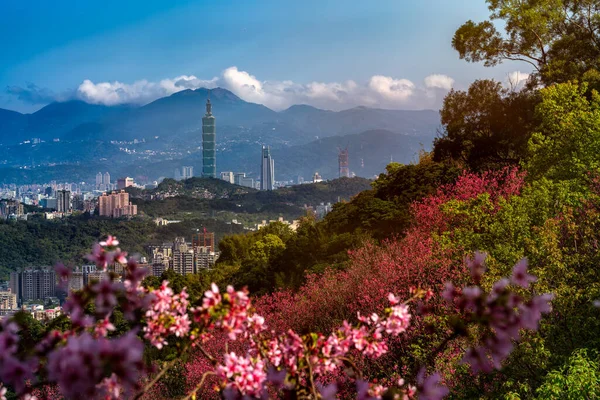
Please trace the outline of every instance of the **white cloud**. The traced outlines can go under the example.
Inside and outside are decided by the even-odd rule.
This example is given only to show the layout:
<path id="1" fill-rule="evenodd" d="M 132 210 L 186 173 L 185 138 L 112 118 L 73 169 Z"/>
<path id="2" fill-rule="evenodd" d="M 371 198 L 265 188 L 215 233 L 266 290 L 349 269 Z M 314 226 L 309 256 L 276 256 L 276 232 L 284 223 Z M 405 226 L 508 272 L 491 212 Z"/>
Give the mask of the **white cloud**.
<path id="1" fill-rule="evenodd" d="M 386 76 L 376 75 L 369 80 L 368 87 L 372 92 L 374 94 L 389 100 L 403 102 L 409 99 L 414 94 L 415 86 L 412 82 L 406 79 L 394 79 Z"/>
<path id="2" fill-rule="evenodd" d="M 142 80 L 129 84 L 124 83 L 117 81 L 95 83 L 87 79 L 77 88 L 77 94 L 79 98 L 85 101 L 96 104 L 114 105 L 127 103 L 142 104 L 150 102 L 158 98 L 170 95 L 182 90 L 203 87 L 213 88 L 217 86 L 218 77 L 210 80 L 201 80 L 193 76 L 182 75 L 173 79 L 165 79 L 157 83 Z"/>
<path id="3" fill-rule="evenodd" d="M 215 77 L 209 80 L 202 80 L 192 75 L 189 76 L 184 75 L 171 79 L 165 79 L 160 82 L 160 86 L 169 94 L 172 94 L 179 91 L 187 89 L 195 89 L 201 87 L 203 87 L 211 89 L 217 87 L 217 85 L 219 78 Z"/>
<path id="4" fill-rule="evenodd" d="M 424 80 L 426 88 L 435 89 L 442 89 L 448 91 L 452 89 L 455 80 L 448 76 L 440 74 L 434 74 L 427 76 Z"/>
<path id="5" fill-rule="evenodd" d="M 222 87 L 231 91 L 244 100 L 262 104 L 276 110 L 284 109 L 294 104 L 309 104 L 317 107 L 337 110 L 362 105 L 386 108 L 429 108 L 438 106 L 446 91 L 452 88 L 454 80 L 446 75 L 431 75 L 425 78 L 423 86 L 419 86 L 407 79 L 378 75 L 372 76 L 366 83 L 360 83 L 350 80 L 342 82 L 313 82 L 302 84 L 288 80 L 280 81 L 261 80 L 249 73 L 233 66 L 224 70 L 220 76 L 205 81 L 192 75 L 184 75 L 156 82 L 142 80 L 129 84 L 116 81 L 95 83 L 87 79 L 77 89 L 78 97 L 91 103 L 111 105 L 126 103 L 144 104 L 161 97 L 167 96 L 182 90 L 189 89 Z"/>

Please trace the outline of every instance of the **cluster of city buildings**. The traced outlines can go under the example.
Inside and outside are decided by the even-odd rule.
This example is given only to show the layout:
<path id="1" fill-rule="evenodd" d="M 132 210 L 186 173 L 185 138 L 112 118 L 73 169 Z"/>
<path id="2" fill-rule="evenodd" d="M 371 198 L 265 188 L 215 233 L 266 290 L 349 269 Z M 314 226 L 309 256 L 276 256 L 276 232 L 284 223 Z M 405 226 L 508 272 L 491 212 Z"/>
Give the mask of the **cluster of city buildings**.
<path id="1" fill-rule="evenodd" d="M 60 315 L 61 309 L 59 305 L 66 297 L 70 291 L 76 291 L 82 289 L 91 282 L 108 279 L 109 275 L 107 271 L 98 270 L 96 264 L 74 267 L 68 281 L 68 290 L 63 290 L 58 286 L 56 273 L 53 267 L 29 267 L 10 273 L 10 279 L 8 283 L 0 283 L 0 317 L 10 315 L 19 310 L 30 310 L 35 318 L 41 320 L 48 320 Z M 219 256 L 215 246 L 215 233 L 204 230 L 194 234 L 188 243 L 184 237 L 178 237 L 171 243 L 148 246 L 147 250 L 152 262 L 148 264 L 146 256 L 140 259 L 140 268 L 147 268 L 150 275 L 159 276 L 168 269 L 183 275 L 192 274 L 213 268 Z M 125 272 L 123 265 L 117 264 L 110 269 L 120 277 Z"/>
<path id="2" fill-rule="evenodd" d="M 17 294 L 13 292 L 11 288 L 5 287 L 0 287 L 0 320 L 13 314 L 18 311 L 23 311 L 30 312 L 34 319 L 41 321 L 48 321 L 53 319 L 62 314 L 62 308 L 56 303 L 48 302 L 44 302 L 44 304 L 37 304 L 35 303 L 19 305 Z"/>
<path id="3" fill-rule="evenodd" d="M 0 218 L 26 219 L 28 215 L 24 212 L 23 204 L 40 206 L 46 209 L 46 218 L 57 218 L 77 211 L 93 213 L 98 206 L 100 215 L 110 217 L 129 217 L 137 214 L 137 207 L 131 204 L 122 191 L 128 187 L 155 188 L 159 183 L 155 181 L 141 186 L 135 184 L 133 178 L 127 177 L 120 178 L 113 182 L 109 172 L 98 172 L 94 183 L 58 183 L 54 181 L 44 185 L 3 185 L 0 190 L 0 202 Z M 220 173 L 220 178 L 232 184 L 263 190 L 270 190 L 290 184 L 316 183 L 324 180 L 317 171 L 311 180 L 305 181 L 300 175 L 296 181 L 282 182 L 275 181 L 275 164 L 269 146 L 262 146 L 261 157 L 260 175 L 257 180 L 243 172 L 224 171 Z M 209 98 L 206 103 L 206 112 L 202 120 L 202 177 L 217 178 L 216 157 L 216 119 L 212 112 L 212 105 Z M 340 177 L 350 177 L 348 148 L 340 149 L 338 157 Z M 175 179 L 180 180 L 188 179 L 194 176 L 194 169 L 191 165 L 175 169 Z M 148 178 L 140 177 L 143 183 Z"/>
<path id="4" fill-rule="evenodd" d="M 135 205 L 130 202 L 129 195 L 125 190 L 120 190 L 119 192 L 105 193 L 98 197 L 98 201 L 99 215 L 113 218 L 126 217 L 130 217 L 137 214 L 137 205 Z"/>
<path id="5" fill-rule="evenodd" d="M 220 253 L 216 251 L 215 244 L 215 237 L 213 232 L 209 232 L 205 231 L 195 233 L 191 238 L 191 242 L 187 242 L 184 237 L 178 237 L 172 242 L 148 246 L 147 251 L 151 261 L 149 267 L 153 276 L 160 276 L 166 269 L 171 269 L 175 272 L 184 275 L 197 273 L 214 267 Z"/>
<path id="6" fill-rule="evenodd" d="M 42 321 L 50 320 L 61 314 L 61 310 L 56 297 L 56 275 L 53 269 L 49 268 L 28 268 L 18 272 L 12 272 L 8 284 L 0 284 L 0 320 L 4 317 L 9 316 L 20 310 L 29 311 L 35 319 Z"/>
<path id="7" fill-rule="evenodd" d="M 38 206 L 45 209 L 44 214 L 47 219 L 59 218 L 77 212 L 95 212 L 96 208 L 100 206 L 100 215 L 114 217 L 132 216 L 137 214 L 137 207 L 129 202 L 129 195 L 125 196 L 122 195 L 124 189 L 135 185 L 133 179 L 129 177 L 119 178 L 115 184 L 110 182 L 110 173 L 97 173 L 96 185 L 76 184 L 66 183 L 60 184 L 53 181 L 47 185 L 25 185 L 19 186 L 7 185 L 0 189 L 0 219 L 27 219 L 27 215 L 24 211 L 24 204 Z"/>

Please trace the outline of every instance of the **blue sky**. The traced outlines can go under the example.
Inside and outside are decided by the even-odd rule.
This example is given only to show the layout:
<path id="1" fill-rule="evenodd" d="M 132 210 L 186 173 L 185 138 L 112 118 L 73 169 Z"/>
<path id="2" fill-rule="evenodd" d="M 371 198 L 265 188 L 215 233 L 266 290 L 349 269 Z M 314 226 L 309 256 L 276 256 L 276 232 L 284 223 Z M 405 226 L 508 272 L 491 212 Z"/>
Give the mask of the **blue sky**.
<path id="1" fill-rule="evenodd" d="M 295 103 L 306 103 L 325 108 L 336 109 L 360 105 L 390 108 L 429 108 L 438 106 L 449 87 L 464 88 L 477 77 L 506 80 L 509 72 L 529 70 L 523 64 L 505 64 L 492 69 L 460 60 L 450 44 L 454 30 L 468 19 L 481 20 L 489 16 L 484 0 L 451 1 L 443 0 L 312 1 L 236 1 L 80 0 L 1 0 L 0 8 L 0 107 L 25 112 L 35 111 L 49 101 L 76 98 L 109 105 L 129 102 L 142 104 L 185 88 L 203 86 L 224 86 L 247 100 L 261 103 L 279 110 Z"/>

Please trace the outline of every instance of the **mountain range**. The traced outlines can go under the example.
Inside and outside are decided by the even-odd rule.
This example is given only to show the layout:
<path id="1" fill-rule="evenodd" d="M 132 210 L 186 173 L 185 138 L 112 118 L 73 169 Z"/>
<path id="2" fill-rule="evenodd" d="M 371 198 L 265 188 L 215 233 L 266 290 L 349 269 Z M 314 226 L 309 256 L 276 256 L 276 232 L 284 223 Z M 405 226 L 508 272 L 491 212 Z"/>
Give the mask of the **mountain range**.
<path id="1" fill-rule="evenodd" d="M 337 177 L 337 148 L 349 148 L 351 170 L 361 176 L 370 177 L 382 171 L 388 161 L 409 162 L 420 147 L 428 148 L 440 125 L 438 112 L 432 110 L 412 111 L 376 109 L 361 107 L 335 112 L 306 105 L 295 105 L 278 113 L 262 105 L 244 101 L 228 90 L 219 88 L 210 90 L 202 88 L 194 90 L 184 90 L 142 106 L 127 105 L 111 106 L 90 104 L 77 100 L 49 104 L 31 115 L 0 109 L 0 182 L 32 182 L 47 179 L 91 181 L 98 169 L 107 170 L 114 175 L 144 176 L 153 179 L 172 176 L 174 168 L 191 164 L 198 172 L 201 162 L 201 119 L 204 114 L 206 99 L 210 97 L 217 123 L 218 170 L 242 171 L 256 177 L 259 169 L 260 145 L 272 145 L 278 181 L 302 175 L 307 178 L 318 170 L 326 178 Z"/>

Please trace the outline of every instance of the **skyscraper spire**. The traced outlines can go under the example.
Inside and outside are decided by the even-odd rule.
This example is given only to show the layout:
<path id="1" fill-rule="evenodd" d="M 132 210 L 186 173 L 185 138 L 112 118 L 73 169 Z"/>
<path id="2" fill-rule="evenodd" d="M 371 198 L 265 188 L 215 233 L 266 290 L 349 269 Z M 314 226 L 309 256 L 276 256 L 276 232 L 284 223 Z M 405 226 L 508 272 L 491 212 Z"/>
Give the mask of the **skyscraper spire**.
<path id="1" fill-rule="evenodd" d="M 206 106 L 206 115 L 208 116 L 212 115 L 212 105 L 210 101 L 210 88 L 208 91 L 208 96 Z"/>

